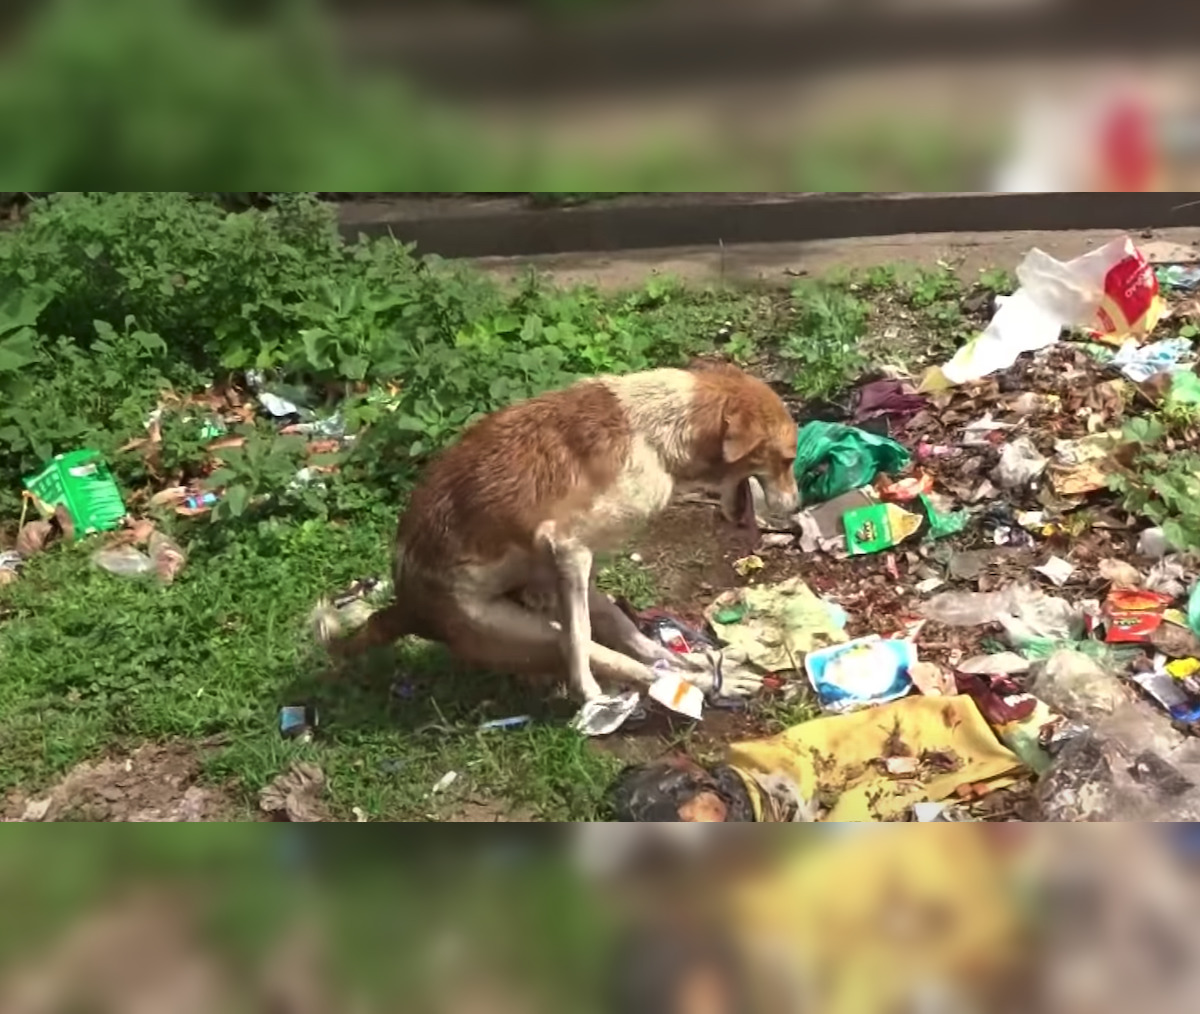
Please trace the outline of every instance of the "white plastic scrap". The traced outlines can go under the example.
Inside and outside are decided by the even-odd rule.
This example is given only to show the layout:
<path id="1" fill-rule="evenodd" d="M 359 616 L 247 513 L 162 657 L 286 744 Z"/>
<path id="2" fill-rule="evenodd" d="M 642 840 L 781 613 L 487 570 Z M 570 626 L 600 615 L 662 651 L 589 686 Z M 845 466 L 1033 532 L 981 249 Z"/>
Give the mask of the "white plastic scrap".
<path id="1" fill-rule="evenodd" d="M 1070 579 L 1075 569 L 1068 561 L 1056 556 L 1051 556 L 1046 563 L 1033 569 L 1042 574 L 1057 587 L 1062 587 Z"/>
<path id="2" fill-rule="evenodd" d="M 573 720 L 572 727 L 586 736 L 593 737 L 611 734 L 621 727 L 633 713 L 640 701 L 640 694 L 634 690 L 617 695 L 604 695 L 587 701 Z"/>

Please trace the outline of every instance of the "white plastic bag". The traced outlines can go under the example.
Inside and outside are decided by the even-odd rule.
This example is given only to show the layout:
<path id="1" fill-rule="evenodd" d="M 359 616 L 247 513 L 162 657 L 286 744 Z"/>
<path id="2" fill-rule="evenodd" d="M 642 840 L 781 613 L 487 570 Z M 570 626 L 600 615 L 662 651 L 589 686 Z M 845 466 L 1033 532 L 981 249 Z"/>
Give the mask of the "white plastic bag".
<path id="1" fill-rule="evenodd" d="M 1037 671 L 1029 686 L 1030 691 L 1053 708 L 1073 719 L 1091 721 L 1103 716 L 1111 715 L 1123 699 L 1121 686 L 1116 676 L 1108 672 L 1090 656 L 1069 648 L 1063 648 L 1054 652 Z"/>
<path id="2" fill-rule="evenodd" d="M 960 349 L 951 360 L 925 377 L 922 388 L 927 390 L 974 381 L 1012 365 L 1021 353 L 1042 349 L 1056 342 L 1065 327 L 1089 328 L 1110 340 L 1127 336 L 1142 337 L 1152 330 L 1164 310 L 1155 273 L 1128 236 L 1122 236 L 1099 248 L 1065 263 L 1036 248 L 1030 251 L 1016 271 L 1021 287 L 1001 305 L 985 331 Z"/>
<path id="3" fill-rule="evenodd" d="M 921 611 L 926 618 L 943 625 L 957 627 L 975 626 L 995 622 L 1003 626 L 1011 643 L 1018 649 L 1039 641 L 1067 640 L 1079 635 L 1083 626 L 1083 612 L 1065 600 L 1026 586 L 1014 584 L 993 592 L 975 592 L 949 591 L 936 596 L 922 606 Z"/>

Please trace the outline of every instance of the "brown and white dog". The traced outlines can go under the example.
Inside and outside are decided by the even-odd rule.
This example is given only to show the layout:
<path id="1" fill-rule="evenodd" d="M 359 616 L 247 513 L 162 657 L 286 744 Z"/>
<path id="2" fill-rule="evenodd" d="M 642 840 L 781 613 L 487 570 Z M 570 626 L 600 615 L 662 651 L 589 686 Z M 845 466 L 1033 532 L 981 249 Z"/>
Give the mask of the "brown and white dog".
<path id="1" fill-rule="evenodd" d="M 648 638 L 592 583 L 593 553 L 619 547 L 634 526 L 664 509 L 679 488 L 721 489 L 722 512 L 733 521 L 739 484 L 753 475 L 763 484 L 771 514 L 796 510 L 799 497 L 793 469 L 798 428 L 780 399 L 766 384 L 733 367 L 721 365 L 688 370 L 668 369 L 589 379 L 508 407 L 478 421 L 428 467 L 400 521 L 394 565 L 394 600 L 351 636 L 339 637 L 330 610 L 317 617 L 318 632 L 339 653 L 354 652 L 411 634 L 445 643 L 458 660 L 495 670 L 532 675 L 567 674 L 571 689 L 586 700 L 602 695 L 597 680 L 648 685 L 658 676 L 651 667 L 658 659 L 700 670 Z M 546 590 L 557 594 L 557 624 L 522 603 Z M 704 687 L 711 674 L 687 677 Z"/>

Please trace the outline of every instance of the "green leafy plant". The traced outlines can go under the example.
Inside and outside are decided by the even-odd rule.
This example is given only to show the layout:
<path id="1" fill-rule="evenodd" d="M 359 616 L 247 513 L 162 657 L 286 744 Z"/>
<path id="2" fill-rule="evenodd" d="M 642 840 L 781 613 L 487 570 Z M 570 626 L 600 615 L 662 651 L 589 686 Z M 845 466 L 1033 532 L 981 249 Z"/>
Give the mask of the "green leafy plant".
<path id="1" fill-rule="evenodd" d="M 792 386 L 798 394 L 810 398 L 826 398 L 835 394 L 868 365 L 859 344 L 865 334 L 869 306 L 846 289 L 810 284 L 798 284 L 793 291 L 796 315 L 788 334 L 781 344 L 780 354 L 792 368 Z"/>
<path id="2" fill-rule="evenodd" d="M 1171 435 L 1178 421 L 1161 415 L 1131 419 L 1123 428 L 1123 438 L 1134 450 L 1131 466 L 1117 472 L 1110 478 L 1110 487 L 1120 494 L 1125 508 L 1161 526 L 1168 541 L 1182 549 L 1200 549 L 1200 454 L 1178 446 Z M 1196 425 L 1194 415 L 1190 425 Z"/>
<path id="3" fill-rule="evenodd" d="M 219 491 L 220 498 L 210 516 L 214 522 L 240 518 L 253 507 L 273 506 L 276 510 L 303 507 L 312 513 L 323 515 L 326 511 L 319 475 L 304 470 L 340 463 L 340 455 L 322 455 L 306 458 L 306 442 L 303 437 L 281 435 L 248 425 L 236 431 L 245 439 L 241 446 L 219 451 L 222 464 L 208 476 L 205 484 L 210 490 Z"/>
<path id="4" fill-rule="evenodd" d="M 915 309 L 924 309 L 945 300 L 956 299 L 961 295 L 962 285 L 953 270 L 949 268 L 940 268 L 936 270 L 919 270 L 916 274 L 905 286 L 905 294 L 908 304 Z"/>
<path id="5" fill-rule="evenodd" d="M 991 268 L 981 270 L 978 284 L 982 288 L 996 295 L 1007 295 L 1013 293 L 1018 286 L 1018 282 L 1014 274 L 1002 268 Z"/>

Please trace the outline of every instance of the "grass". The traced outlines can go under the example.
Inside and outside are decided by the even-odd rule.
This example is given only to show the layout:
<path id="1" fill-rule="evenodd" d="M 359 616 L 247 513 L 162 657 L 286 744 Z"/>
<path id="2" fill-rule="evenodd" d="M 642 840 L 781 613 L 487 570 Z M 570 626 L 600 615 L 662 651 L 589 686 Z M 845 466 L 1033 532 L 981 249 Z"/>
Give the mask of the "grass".
<path id="1" fill-rule="evenodd" d="M 360 578 L 387 573 L 395 516 L 422 465 L 478 414 L 584 375 L 684 363 L 695 354 L 720 352 L 758 367 L 782 364 L 785 382 L 810 399 L 837 398 L 874 358 L 869 341 L 880 301 L 943 317 L 945 341 L 962 326 L 947 310 L 963 293 L 945 272 L 910 277 L 895 269 L 804 285 L 782 294 L 684 287 L 665 279 L 617 296 L 555 287 L 533 277 L 505 290 L 469 270 L 419 258 L 393 241 L 341 242 L 326 209 L 295 194 L 237 215 L 204 199 L 176 193 L 78 193 L 35 201 L 22 225 L 0 234 L 0 513 L 16 521 L 21 480 L 54 453 L 91 445 L 106 454 L 129 501 L 186 547 L 188 564 L 173 586 L 113 577 L 89 560 L 100 539 L 57 545 L 29 561 L 19 581 L 0 588 L 0 789 L 38 790 L 81 760 L 159 740 L 207 744 L 206 774 L 251 808 L 258 790 L 296 758 L 314 759 L 326 771 L 334 814 L 417 820 L 454 813 L 469 801 L 545 819 L 593 820 L 618 762 L 569 730 L 570 700 L 497 674 L 464 673 L 436 646 L 407 643 L 336 671 L 314 645 L 306 622 L 314 601 Z M 230 424 L 246 445 L 215 458 L 200 435 L 211 411 L 185 398 L 240 384 L 251 367 L 323 415 L 337 409 L 354 440 L 320 461 L 337 469 L 322 484 L 296 485 L 296 471 L 309 460 L 302 438 L 286 436 L 266 417 Z M 663 603 L 660 576 L 625 552 L 599 562 L 600 585 L 640 607 Z M 188 520 L 146 506 L 147 493 L 181 481 L 217 492 L 218 506 L 209 517 Z M 282 739 L 278 709 L 293 704 L 315 704 L 321 723 L 312 744 Z M 162 407 L 160 447 L 130 449 L 154 409 Z M 780 726 L 812 713 L 804 701 L 765 717 Z M 530 715 L 524 728 L 481 732 L 487 719 Z M 447 792 L 432 796 L 431 787 L 450 770 L 460 775 Z"/>
<path id="2" fill-rule="evenodd" d="M 597 561 L 597 586 L 604 592 L 616 598 L 623 598 L 635 609 L 645 609 L 660 601 L 661 596 L 657 579 L 653 571 L 627 553 L 621 553 L 602 561 Z"/>

